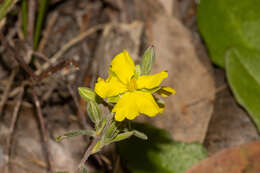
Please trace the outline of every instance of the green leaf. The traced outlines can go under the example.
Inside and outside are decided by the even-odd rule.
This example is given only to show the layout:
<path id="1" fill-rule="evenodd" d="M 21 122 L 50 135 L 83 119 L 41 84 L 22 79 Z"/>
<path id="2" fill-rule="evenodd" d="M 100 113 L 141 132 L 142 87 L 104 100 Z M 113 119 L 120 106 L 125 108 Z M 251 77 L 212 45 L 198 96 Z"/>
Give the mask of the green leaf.
<path id="1" fill-rule="evenodd" d="M 240 47 L 241 48 L 236 48 L 232 49 L 227 53 L 226 58 L 226 68 L 228 81 L 230 84 L 233 92 L 238 102 L 248 111 L 260 131 L 260 73 L 260 51 L 254 50 L 245 49 Z"/>
<path id="2" fill-rule="evenodd" d="M 147 135 L 137 130 L 132 131 L 134 132 L 133 135 L 143 140 L 147 140 L 148 139 Z"/>
<path id="3" fill-rule="evenodd" d="M 79 86 L 78 91 L 80 95 L 84 100 L 88 102 L 90 100 L 95 101 L 97 96 L 95 92 L 91 89 L 86 87 L 80 87 Z"/>
<path id="4" fill-rule="evenodd" d="M 148 140 L 142 140 L 133 137 L 118 143 L 118 147 L 120 155 L 122 159 L 131 173 L 183 173 L 185 170 L 206 157 L 207 155 L 204 149 L 201 144 L 195 143 L 187 144 L 180 142 L 173 141 L 170 136 L 169 133 L 164 130 L 158 129 L 153 127 L 149 125 L 141 124 L 132 124 L 134 129 L 144 132 L 148 136 Z"/>
<path id="5" fill-rule="evenodd" d="M 155 54 L 153 46 L 150 46 L 152 47 L 147 48 L 142 58 L 141 65 L 141 73 L 142 75 L 146 75 L 150 73 L 151 71 L 151 69 L 155 59 Z"/>
<path id="6" fill-rule="evenodd" d="M 92 122 L 94 122 L 97 126 L 100 123 L 101 119 L 101 111 L 98 104 L 94 101 L 90 100 L 91 101 L 88 101 L 87 105 L 87 109 L 88 115 Z"/>
<path id="7" fill-rule="evenodd" d="M 79 130 L 71 132 L 65 134 L 61 136 L 59 136 L 55 139 L 58 141 L 60 141 L 66 138 L 73 137 L 81 135 L 85 135 L 94 136 L 95 134 L 95 132 L 91 130 Z"/>
<path id="8" fill-rule="evenodd" d="M 259 105 L 260 91 L 260 34 L 260 15 L 259 10 L 260 4 L 260 0 L 252 0 L 248 1 L 240 0 L 218 0 L 214 1 L 206 0 L 201 0 L 198 10 L 198 22 L 200 31 L 205 40 L 213 61 L 219 65 L 226 68 L 228 80 L 232 90 L 238 102 L 248 111 L 260 131 L 260 109 Z"/>
<path id="9" fill-rule="evenodd" d="M 132 136 L 134 133 L 133 131 L 128 131 L 130 132 L 126 132 L 118 134 L 114 139 L 110 141 L 110 143 L 114 142 L 118 142 L 126 139 Z"/>
<path id="10" fill-rule="evenodd" d="M 259 11 L 260 5 L 260 0 L 201 0 L 198 9 L 198 22 L 200 31 L 206 43 L 212 58 L 213 62 L 219 65 L 224 68 L 225 66 L 225 53 L 230 47 L 239 46 L 247 48 L 260 50 L 260 15 Z"/>

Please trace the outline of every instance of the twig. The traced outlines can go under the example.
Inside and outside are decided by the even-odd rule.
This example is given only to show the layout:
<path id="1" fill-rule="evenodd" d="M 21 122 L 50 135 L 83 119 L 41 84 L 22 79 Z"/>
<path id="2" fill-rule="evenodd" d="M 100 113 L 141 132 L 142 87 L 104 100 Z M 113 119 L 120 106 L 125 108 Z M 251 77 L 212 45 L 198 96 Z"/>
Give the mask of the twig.
<path id="1" fill-rule="evenodd" d="M 40 122 L 40 127 L 43 137 L 44 148 L 45 148 L 47 156 L 47 162 L 49 166 L 49 171 L 52 173 L 54 172 L 52 161 L 49 145 L 49 141 L 48 137 L 47 132 L 44 121 L 41 108 L 40 103 L 40 102 L 37 95 L 36 96 L 36 92 L 34 86 L 32 86 L 32 91 L 34 103 L 36 107 L 37 113 L 38 118 Z"/>
<path id="2" fill-rule="evenodd" d="M 8 99 L 8 97 L 11 87 L 12 84 L 17 70 L 13 70 L 7 84 L 1 99 L 0 106 L 0 117 L 2 114 L 2 112 L 7 99 Z"/>
<path id="3" fill-rule="evenodd" d="M 73 90 L 72 85 L 69 83 L 67 86 L 70 93 L 76 106 L 77 107 L 80 118 L 81 121 L 80 121 L 85 129 L 93 129 L 87 124 L 86 120 L 86 116 L 85 118 L 84 114 L 80 108 L 79 100 L 78 99 L 74 91 Z"/>
<path id="4" fill-rule="evenodd" d="M 28 3 L 28 16 L 27 31 L 27 40 L 30 44 L 31 47 L 33 43 L 34 28 L 35 16 L 36 1 L 34 0 L 29 0 Z"/>
<path id="5" fill-rule="evenodd" d="M 0 37 L 4 46 L 8 52 L 10 54 L 14 57 L 19 64 L 30 76 L 31 77 L 35 80 L 38 81 L 38 77 L 35 75 L 31 69 L 24 61 L 20 56 L 16 54 L 16 52 L 9 44 L 4 38 L 3 34 L 1 33 L 0 32 Z"/>
<path id="6" fill-rule="evenodd" d="M 22 87 L 20 91 L 20 93 L 18 97 L 17 102 L 14 109 L 11 122 L 9 129 L 9 134 L 7 138 L 6 151 L 7 149 L 7 159 L 5 169 L 5 173 L 8 173 L 9 171 L 9 161 L 11 150 L 10 152 L 11 141 L 13 134 L 14 130 L 18 115 L 22 101 L 23 96 L 24 92 L 24 87 Z"/>
<path id="7" fill-rule="evenodd" d="M 50 58 L 51 63 L 56 63 L 59 58 L 69 49 L 74 45 L 79 42 L 86 38 L 88 36 L 94 33 L 99 30 L 103 29 L 104 27 L 108 25 L 109 24 L 99 24 L 101 25 L 97 25 L 84 32 L 81 33 L 77 36 L 71 40 L 63 46 L 60 49 L 57 53 Z M 43 63 L 43 70 L 47 69 L 49 67 L 49 63 L 45 63 L 44 65 Z M 39 75 L 41 72 L 41 70 L 38 70 L 34 73 L 37 75 Z"/>
<path id="8" fill-rule="evenodd" d="M 42 51 L 48 40 L 49 36 L 49 34 L 55 23 L 58 17 L 58 13 L 56 12 L 54 12 L 54 13 L 50 18 L 47 24 L 47 28 L 43 33 L 43 37 L 40 42 L 39 44 L 38 51 L 41 52 L 42 52 Z"/>
<path id="9" fill-rule="evenodd" d="M 77 64 L 74 60 L 68 59 L 69 60 L 65 60 L 60 62 L 54 66 L 49 67 L 48 69 L 41 73 L 40 77 L 39 75 L 39 80 L 42 80 L 48 77 L 52 74 L 56 73 L 56 72 L 61 70 L 69 66 L 73 66 L 77 69 L 78 69 L 78 65 Z"/>
<path id="10" fill-rule="evenodd" d="M 91 153 L 93 149 L 97 143 L 101 138 L 104 134 L 109 126 L 110 123 L 113 117 L 113 114 L 109 114 L 108 120 L 106 122 L 105 126 L 102 131 L 99 135 L 95 136 L 91 143 L 87 149 L 82 159 L 81 160 L 79 165 L 78 166 L 77 171 L 76 169 L 75 173 L 79 171 L 83 166 L 88 159 L 91 154 Z"/>
<path id="11" fill-rule="evenodd" d="M 39 169 L 36 169 L 28 165 L 28 163 L 24 163 L 20 161 L 19 163 L 19 159 L 20 160 L 17 156 L 16 160 L 10 160 L 10 163 L 14 164 L 23 169 L 27 170 L 27 172 L 34 173 L 44 173 L 42 172 L 44 171 L 40 171 Z M 44 172 L 45 173 L 45 170 Z"/>

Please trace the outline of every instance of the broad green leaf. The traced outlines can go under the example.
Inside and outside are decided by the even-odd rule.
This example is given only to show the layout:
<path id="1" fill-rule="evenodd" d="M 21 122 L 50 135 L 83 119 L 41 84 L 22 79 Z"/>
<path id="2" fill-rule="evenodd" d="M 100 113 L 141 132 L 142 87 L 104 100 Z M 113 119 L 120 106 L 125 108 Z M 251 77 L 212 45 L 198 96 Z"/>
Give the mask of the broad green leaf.
<path id="1" fill-rule="evenodd" d="M 259 13 L 260 5 L 260 0 L 201 0 L 198 9 L 198 19 L 199 29 L 206 43 L 208 48 L 211 55 L 212 60 L 217 64 L 224 68 L 225 66 L 225 54 L 228 49 L 235 46 L 240 46 L 242 47 L 260 50 L 260 11 Z"/>
<path id="2" fill-rule="evenodd" d="M 260 131 L 260 51 L 246 49 L 244 48 L 234 48 L 229 51 L 226 56 L 226 65 L 227 77 L 230 84 L 233 92 L 238 102 L 248 111 Z"/>
<path id="3" fill-rule="evenodd" d="M 151 71 L 151 69 L 155 59 L 155 54 L 153 46 L 150 46 L 152 47 L 147 48 L 142 58 L 141 65 L 141 73 L 142 75 L 146 75 L 150 73 Z"/>
<path id="4" fill-rule="evenodd" d="M 100 123 L 101 119 L 101 111 L 98 104 L 94 101 L 90 100 L 91 101 L 88 101 L 87 105 L 87 109 L 88 115 L 92 122 L 93 122 L 97 125 L 96 126 Z"/>
<path id="5" fill-rule="evenodd" d="M 164 130 L 158 129 L 153 127 L 149 125 L 141 124 L 132 124 L 134 129 L 136 129 L 144 133 L 148 136 L 148 140 L 143 140 L 133 137 L 118 143 L 118 147 L 120 155 L 122 159 L 125 163 L 127 168 L 129 169 L 130 173 L 184 173 L 185 170 L 194 164 L 205 158 L 207 155 L 204 148 L 199 144 L 195 143 L 187 144 L 180 142 L 173 141 L 170 136 L 169 133 Z"/>
<path id="6" fill-rule="evenodd" d="M 81 135 L 85 135 L 94 136 L 95 134 L 95 132 L 91 130 L 79 130 L 71 132 L 65 134 L 61 136 L 59 136 L 55 139 L 58 141 L 60 141 L 66 138 L 77 136 Z"/>

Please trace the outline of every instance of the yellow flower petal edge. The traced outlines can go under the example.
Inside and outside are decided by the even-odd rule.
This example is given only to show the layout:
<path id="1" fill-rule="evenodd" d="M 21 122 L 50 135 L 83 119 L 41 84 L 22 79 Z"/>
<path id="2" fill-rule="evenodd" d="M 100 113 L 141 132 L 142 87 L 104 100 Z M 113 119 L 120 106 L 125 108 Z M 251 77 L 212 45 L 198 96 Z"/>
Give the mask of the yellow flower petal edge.
<path id="1" fill-rule="evenodd" d="M 111 69 L 118 77 L 124 84 L 128 84 L 127 83 L 131 78 L 134 74 L 135 70 L 135 65 L 132 59 L 129 54 L 125 49 L 124 51 L 115 56 L 115 57 L 111 62 Z"/>
<path id="2" fill-rule="evenodd" d="M 130 120 L 134 119 L 135 117 L 139 115 L 138 108 L 135 101 L 135 94 L 134 96 L 133 92 L 127 92 L 121 97 L 115 106 L 112 110 L 112 112 L 115 112 L 115 120 L 118 121 L 122 121 L 126 118 Z"/>
<path id="3" fill-rule="evenodd" d="M 104 79 L 100 78 L 98 78 L 97 83 L 95 85 L 95 91 L 100 97 L 105 98 L 109 97 L 116 96 L 127 91 L 127 89 L 125 85 L 120 82 L 117 78 L 110 75 L 106 81 Z"/>
<path id="4" fill-rule="evenodd" d="M 163 109 L 159 107 L 157 103 L 155 101 L 152 95 L 152 94 L 145 92 L 140 91 L 136 91 L 135 94 L 136 103 L 138 107 L 139 112 L 151 117 L 152 117 L 160 113 L 162 113 Z"/>
<path id="5" fill-rule="evenodd" d="M 156 93 L 164 97 L 168 97 L 169 96 L 172 94 L 176 94 L 176 92 L 173 88 L 167 87 L 161 87 Z"/>
<path id="6" fill-rule="evenodd" d="M 137 82 L 137 88 L 140 89 L 146 88 L 147 89 L 151 89 L 156 87 L 160 85 L 163 80 L 168 77 L 168 72 L 164 71 L 161 72 L 153 75 L 145 75 L 141 76 L 138 78 L 136 84 Z"/>
<path id="7" fill-rule="evenodd" d="M 137 116 L 141 113 L 142 113 L 148 116 L 152 117 L 162 112 L 164 108 L 160 108 L 156 102 L 155 101 L 153 97 L 150 93 L 140 91 L 136 91 L 134 92 L 129 92 L 123 95 L 113 109 L 112 112 L 115 112 L 115 120 L 118 121 L 122 121 L 126 118 L 130 120 L 134 119 Z"/>

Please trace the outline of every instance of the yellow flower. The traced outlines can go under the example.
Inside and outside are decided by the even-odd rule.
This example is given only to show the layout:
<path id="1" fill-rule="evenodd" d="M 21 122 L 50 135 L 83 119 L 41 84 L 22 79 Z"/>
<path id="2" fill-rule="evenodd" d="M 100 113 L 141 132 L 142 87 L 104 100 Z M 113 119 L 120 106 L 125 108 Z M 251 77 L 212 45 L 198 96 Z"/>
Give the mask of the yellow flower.
<path id="1" fill-rule="evenodd" d="M 164 110 L 156 103 L 156 102 L 152 94 L 153 92 L 157 92 L 160 95 L 165 97 L 176 93 L 176 91 L 169 87 L 158 87 L 163 80 L 168 77 L 168 73 L 165 71 L 152 75 L 144 75 L 140 76 L 136 73 L 137 69 L 133 61 L 130 56 L 126 50 L 115 56 L 111 63 L 109 77 L 105 80 L 99 77 L 95 87 L 95 91 L 100 97 L 105 98 L 109 98 L 119 96 L 119 98 L 116 104 L 112 110 L 112 112 L 115 112 L 115 120 L 122 121 L 126 118 L 130 120 L 134 119 L 136 117 L 141 113 L 151 117 L 156 115 Z"/>

